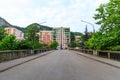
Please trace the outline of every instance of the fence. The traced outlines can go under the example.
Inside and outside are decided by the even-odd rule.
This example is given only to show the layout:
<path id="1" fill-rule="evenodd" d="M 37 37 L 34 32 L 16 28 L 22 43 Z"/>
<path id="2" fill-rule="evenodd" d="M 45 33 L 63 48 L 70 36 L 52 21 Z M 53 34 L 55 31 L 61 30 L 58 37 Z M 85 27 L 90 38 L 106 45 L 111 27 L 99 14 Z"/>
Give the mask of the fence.
<path id="1" fill-rule="evenodd" d="M 77 51 L 88 54 L 102 57 L 110 59 L 114 59 L 115 60 L 120 61 L 120 51 L 99 51 L 101 50 L 98 51 L 94 50 L 80 49 L 70 49 L 73 50 Z"/>
<path id="2" fill-rule="evenodd" d="M 11 60 L 24 57 L 37 54 L 40 53 L 52 50 L 53 49 L 41 49 L 39 50 L 14 50 L 4 51 L 0 51 L 0 62 Z"/>

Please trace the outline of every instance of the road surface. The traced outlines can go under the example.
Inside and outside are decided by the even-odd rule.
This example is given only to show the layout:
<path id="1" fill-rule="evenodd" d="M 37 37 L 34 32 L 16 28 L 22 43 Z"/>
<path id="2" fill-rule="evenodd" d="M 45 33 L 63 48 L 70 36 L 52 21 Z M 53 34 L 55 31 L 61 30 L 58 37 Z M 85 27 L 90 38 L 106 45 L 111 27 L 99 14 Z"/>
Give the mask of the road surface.
<path id="1" fill-rule="evenodd" d="M 101 63 L 87 58 L 74 53 L 70 51 L 64 50 L 58 50 L 56 51 L 51 53 L 47 55 L 34 60 L 21 65 L 13 68 L 4 72 L 0 73 L 0 80 L 120 80 L 120 69 L 110 66 L 106 64 Z"/>

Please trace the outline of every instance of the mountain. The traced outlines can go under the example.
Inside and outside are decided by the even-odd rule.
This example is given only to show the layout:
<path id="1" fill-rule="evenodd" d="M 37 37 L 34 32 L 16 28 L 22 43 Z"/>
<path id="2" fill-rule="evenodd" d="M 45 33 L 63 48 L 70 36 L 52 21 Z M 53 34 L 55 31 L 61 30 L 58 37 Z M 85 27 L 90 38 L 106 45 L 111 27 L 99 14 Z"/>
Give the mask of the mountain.
<path id="1" fill-rule="evenodd" d="M 74 35 L 81 35 L 82 37 L 83 34 L 79 32 L 70 32 Z"/>
<path id="2" fill-rule="evenodd" d="M 20 30 L 24 32 L 25 28 L 14 25 L 11 24 L 1 17 L 0 18 L 0 27 L 6 28 L 4 27 L 9 27 L 18 28 L 16 29 Z M 40 29 L 41 30 L 52 30 L 52 27 L 41 25 L 37 23 L 34 23 L 29 25 L 37 25 Z"/>
<path id="3" fill-rule="evenodd" d="M 32 23 L 34 24 L 27 25 L 29 26 L 33 25 L 38 26 L 40 30 L 52 30 L 52 27 L 41 25 L 37 23 Z"/>
<path id="4" fill-rule="evenodd" d="M 11 26 L 11 24 L 10 24 L 4 19 L 0 17 L 0 26 L 5 26 L 3 27 Z"/>
<path id="5" fill-rule="evenodd" d="M 0 17 L 0 27 L 6 28 L 4 27 L 10 27 L 17 28 L 19 30 L 23 31 L 25 29 L 23 28 L 18 26 L 12 25 L 5 20 L 4 18 Z"/>

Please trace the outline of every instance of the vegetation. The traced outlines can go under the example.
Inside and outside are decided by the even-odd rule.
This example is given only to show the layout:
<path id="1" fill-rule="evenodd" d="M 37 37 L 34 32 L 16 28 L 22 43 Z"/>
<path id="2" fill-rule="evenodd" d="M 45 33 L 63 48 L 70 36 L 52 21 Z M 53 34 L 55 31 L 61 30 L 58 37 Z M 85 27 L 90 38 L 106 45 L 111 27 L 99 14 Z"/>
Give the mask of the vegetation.
<path id="1" fill-rule="evenodd" d="M 18 50 L 29 49 L 33 48 L 31 46 L 31 43 L 29 41 L 25 40 L 17 40 L 16 43 L 16 49 Z"/>
<path id="2" fill-rule="evenodd" d="M 14 35 L 11 35 L 4 37 L 0 43 L 0 50 L 12 50 L 16 49 L 16 40 Z"/>
<path id="3" fill-rule="evenodd" d="M 83 34 L 79 32 L 71 32 L 70 36 L 71 35 L 70 39 L 71 37 L 71 44 L 70 42 L 69 47 L 74 47 L 72 48 L 77 47 L 81 47 L 83 45 L 80 43 L 75 41 L 75 36 L 81 36 L 82 38 Z M 82 40 L 82 39 L 81 38 L 81 40 Z"/>
<path id="4" fill-rule="evenodd" d="M 3 27 L 0 27 L 0 42 L 6 35 L 6 33 Z"/>
<path id="5" fill-rule="evenodd" d="M 39 35 L 37 34 L 39 31 L 39 27 L 36 25 L 30 24 L 32 25 L 27 26 L 26 30 L 25 31 L 25 38 L 27 41 L 31 43 L 32 44 L 28 46 L 32 46 L 32 49 L 36 48 L 36 45 L 34 44 L 39 43 Z M 37 44 L 37 46 L 38 46 L 38 45 Z"/>
<path id="6" fill-rule="evenodd" d="M 72 41 L 70 47 L 75 48 L 73 47 L 78 47 L 76 41 Z"/>
<path id="7" fill-rule="evenodd" d="M 58 44 L 56 41 L 53 41 L 51 45 L 49 45 L 49 48 L 57 48 Z"/>
<path id="8" fill-rule="evenodd" d="M 0 50 L 14 50 L 29 49 L 38 49 L 42 48 L 42 44 L 40 42 L 39 44 L 39 39 L 37 33 L 39 31 L 38 27 L 33 25 L 30 25 L 26 28 L 25 32 L 26 30 L 25 35 L 26 35 L 24 40 L 16 40 L 16 37 L 13 35 L 6 35 L 6 33 L 3 27 L 0 27 Z"/>
<path id="9" fill-rule="evenodd" d="M 120 1 L 118 0 L 110 0 L 110 2 L 106 4 L 101 4 L 99 8 L 96 9 L 97 13 L 97 14 L 94 15 L 94 19 L 97 20 L 97 23 L 95 23 L 101 26 L 100 30 L 93 35 L 92 38 L 91 38 L 85 43 L 90 49 L 103 50 L 120 50 L 120 22 L 119 24 L 120 18 Z"/>

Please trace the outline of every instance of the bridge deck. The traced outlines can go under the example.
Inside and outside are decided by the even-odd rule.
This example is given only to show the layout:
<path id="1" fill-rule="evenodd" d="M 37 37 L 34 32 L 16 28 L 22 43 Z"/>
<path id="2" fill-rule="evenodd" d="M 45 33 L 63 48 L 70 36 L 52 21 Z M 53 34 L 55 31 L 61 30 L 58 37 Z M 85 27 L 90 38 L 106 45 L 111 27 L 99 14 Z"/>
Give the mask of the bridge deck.
<path id="1" fill-rule="evenodd" d="M 76 54 L 72 51 L 62 50 L 58 50 L 54 52 L 51 52 L 53 53 L 47 55 L 43 57 L 41 57 L 26 63 L 13 68 L 1 73 L 0 74 L 0 80 L 120 80 L 120 69 L 116 68 L 112 66 L 101 63 L 95 60 L 84 57 L 80 55 Z"/>

